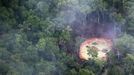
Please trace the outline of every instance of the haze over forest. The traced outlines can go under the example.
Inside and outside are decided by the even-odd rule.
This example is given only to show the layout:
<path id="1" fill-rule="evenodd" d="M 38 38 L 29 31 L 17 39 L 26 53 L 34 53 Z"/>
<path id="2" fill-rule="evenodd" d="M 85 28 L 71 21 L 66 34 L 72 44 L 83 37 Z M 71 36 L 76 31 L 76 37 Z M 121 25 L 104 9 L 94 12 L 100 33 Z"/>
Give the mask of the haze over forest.
<path id="1" fill-rule="evenodd" d="M 0 75 L 134 75 L 134 0 L 0 0 Z M 80 47 L 81 43 L 90 38 L 108 38 L 112 41 L 113 45 L 111 51 L 107 53 L 108 57 L 107 61 L 102 61 L 94 59 L 86 60 L 82 60 L 79 55 Z M 90 51 L 88 54 L 91 55 L 95 55 L 94 58 L 97 58 L 96 51 L 95 53 Z"/>

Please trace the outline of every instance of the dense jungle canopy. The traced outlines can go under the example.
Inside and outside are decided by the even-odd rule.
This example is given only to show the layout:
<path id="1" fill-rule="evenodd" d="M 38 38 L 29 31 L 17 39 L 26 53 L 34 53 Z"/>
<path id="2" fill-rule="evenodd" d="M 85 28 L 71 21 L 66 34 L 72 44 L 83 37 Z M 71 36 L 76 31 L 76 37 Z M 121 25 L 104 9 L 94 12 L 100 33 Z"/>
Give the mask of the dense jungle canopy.
<path id="1" fill-rule="evenodd" d="M 0 0 L 0 75 L 134 75 L 134 0 Z M 106 36 L 110 37 L 113 41 L 114 45 L 113 44 L 113 49 L 108 54 L 109 59 L 105 62 L 97 60 L 81 60 L 78 55 L 80 44 L 85 40 L 92 37 L 101 37 Z"/>

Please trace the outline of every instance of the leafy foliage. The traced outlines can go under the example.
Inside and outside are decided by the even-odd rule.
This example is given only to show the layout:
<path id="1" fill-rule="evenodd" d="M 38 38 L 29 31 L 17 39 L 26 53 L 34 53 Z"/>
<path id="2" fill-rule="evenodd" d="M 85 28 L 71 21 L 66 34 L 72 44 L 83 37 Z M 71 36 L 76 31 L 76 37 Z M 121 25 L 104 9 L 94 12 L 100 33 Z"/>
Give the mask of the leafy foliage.
<path id="1" fill-rule="evenodd" d="M 0 0 L 0 75 L 133 75 L 134 65 L 134 39 L 133 41 L 134 13 L 133 9 L 134 7 L 134 0 Z M 76 35 L 73 28 L 75 22 L 78 27 L 77 23 L 79 23 L 81 19 L 83 22 L 80 24 L 86 24 L 82 17 L 93 12 L 99 12 L 103 13 L 104 12 L 108 12 L 114 19 L 119 25 L 117 26 L 125 27 L 122 34 L 118 38 L 114 40 L 115 42 L 115 49 L 108 53 L 109 57 L 108 61 L 104 62 L 97 60 L 93 60 L 83 61 L 78 58 L 78 53 L 79 45 L 87 38 L 80 36 Z M 95 58 L 97 57 L 97 53 L 95 49 L 88 47 L 89 51 L 88 54 Z M 80 17 L 80 20 L 77 20 L 77 17 Z M 72 11 L 68 11 L 69 8 Z M 71 15 L 71 18 L 68 16 Z"/>
<path id="2" fill-rule="evenodd" d="M 93 47 L 87 47 L 88 49 L 88 55 L 94 58 L 96 58 L 98 54 L 97 49 L 96 49 Z"/>

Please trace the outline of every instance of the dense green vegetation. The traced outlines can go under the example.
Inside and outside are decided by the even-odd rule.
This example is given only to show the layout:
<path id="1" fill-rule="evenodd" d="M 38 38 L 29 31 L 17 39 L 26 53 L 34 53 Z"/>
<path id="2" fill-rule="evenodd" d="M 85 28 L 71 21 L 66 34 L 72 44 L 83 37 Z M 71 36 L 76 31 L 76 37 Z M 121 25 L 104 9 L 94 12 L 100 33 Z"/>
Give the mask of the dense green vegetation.
<path id="1" fill-rule="evenodd" d="M 0 0 L 0 75 L 134 75 L 134 9 L 134 0 Z M 109 57 L 108 61 L 104 62 L 91 60 L 87 61 L 83 61 L 79 59 L 78 54 L 79 44 L 85 40 L 85 38 L 75 35 L 75 31 L 72 27 L 70 22 L 75 19 L 73 17 L 69 20 L 63 17 L 67 17 L 65 12 L 60 10 L 67 10 L 66 5 L 70 5 L 69 9 L 70 8 L 77 10 L 85 15 L 98 10 L 102 12 L 105 11 L 111 15 L 122 31 L 114 40 L 114 49 L 108 53 Z M 70 14 L 70 11 L 68 15 L 74 15 Z M 92 54 L 95 56 L 97 54 Z"/>

